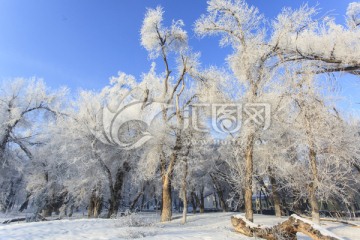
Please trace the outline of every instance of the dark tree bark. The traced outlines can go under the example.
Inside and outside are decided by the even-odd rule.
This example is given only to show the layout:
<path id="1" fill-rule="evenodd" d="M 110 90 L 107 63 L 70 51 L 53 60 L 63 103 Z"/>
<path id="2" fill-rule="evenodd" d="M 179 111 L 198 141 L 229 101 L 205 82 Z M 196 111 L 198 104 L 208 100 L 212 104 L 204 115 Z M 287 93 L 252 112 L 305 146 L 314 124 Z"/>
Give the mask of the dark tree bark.
<path id="1" fill-rule="evenodd" d="M 272 188 L 272 195 L 274 206 L 275 213 L 276 217 L 281 217 L 281 203 L 276 180 L 271 174 L 270 177 L 270 181 Z"/>
<path id="2" fill-rule="evenodd" d="M 223 191 L 219 183 L 218 182 L 217 178 L 212 174 L 210 174 L 212 180 L 214 185 L 214 187 L 218 196 L 219 201 L 221 209 L 224 211 L 222 212 L 226 212 L 228 211 L 228 207 L 225 200 L 224 196 Z"/>
<path id="3" fill-rule="evenodd" d="M 110 194 L 109 205 L 110 203 L 109 210 L 107 215 L 107 219 L 113 216 L 117 216 L 118 210 L 122 196 L 121 197 L 123 183 L 125 175 L 130 169 L 129 163 L 125 162 L 124 162 L 123 166 L 118 169 L 114 186 L 109 185 L 110 189 Z"/>
<path id="4" fill-rule="evenodd" d="M 192 212 L 194 213 L 192 214 L 196 214 L 197 206 L 198 206 L 198 202 L 199 202 L 196 195 L 194 191 L 192 191 L 191 194 L 191 203 L 193 208 Z"/>
<path id="5" fill-rule="evenodd" d="M 204 204 L 204 187 L 201 187 L 200 192 L 200 213 L 204 213 L 205 209 Z"/>
<path id="6" fill-rule="evenodd" d="M 31 194 L 32 193 L 27 193 L 27 195 L 26 199 L 22 205 L 20 206 L 19 211 L 20 212 L 25 211 L 23 210 L 27 209 L 29 201 Z"/>
<path id="7" fill-rule="evenodd" d="M 136 205 L 140 198 L 141 197 L 145 194 L 143 192 L 139 192 L 136 196 L 132 202 L 130 206 L 130 211 L 133 211 Z"/>

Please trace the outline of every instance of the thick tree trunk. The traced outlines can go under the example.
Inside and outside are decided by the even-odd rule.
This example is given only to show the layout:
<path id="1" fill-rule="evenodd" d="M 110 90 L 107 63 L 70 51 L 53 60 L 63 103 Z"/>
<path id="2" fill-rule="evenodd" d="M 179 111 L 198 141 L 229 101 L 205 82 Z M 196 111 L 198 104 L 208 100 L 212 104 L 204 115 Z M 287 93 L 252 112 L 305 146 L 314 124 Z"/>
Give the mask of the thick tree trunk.
<path id="1" fill-rule="evenodd" d="M 173 150 L 173 153 L 171 154 L 170 159 L 168 166 L 166 166 L 165 157 L 163 151 L 160 157 L 161 159 L 161 163 L 162 183 L 162 193 L 161 218 L 161 222 L 171 221 L 172 213 L 172 192 L 171 185 L 174 168 L 177 161 L 178 153 L 181 149 L 181 137 L 179 131 L 177 134 L 175 146 Z"/>
<path id="2" fill-rule="evenodd" d="M 253 193 L 252 191 L 252 187 L 253 167 L 253 152 L 254 136 L 255 135 L 251 134 L 248 136 L 245 157 L 246 166 L 245 167 L 245 197 L 244 195 L 245 201 L 245 216 L 249 221 L 253 222 L 253 218 L 252 197 Z"/>
<path id="3" fill-rule="evenodd" d="M 110 199 L 109 203 L 110 203 L 108 214 L 107 213 L 107 218 L 109 218 L 114 216 L 116 217 L 122 196 L 121 197 L 123 183 L 125 175 L 130 169 L 130 168 L 127 162 L 124 162 L 123 166 L 118 169 L 116 176 L 116 180 L 114 186 L 109 185 L 110 189 Z"/>
<path id="4" fill-rule="evenodd" d="M 168 175 L 164 175 L 162 181 L 162 201 L 161 218 L 161 222 L 164 222 L 171 221 L 172 213 L 172 205 L 171 186 L 171 180 L 169 176 Z"/>

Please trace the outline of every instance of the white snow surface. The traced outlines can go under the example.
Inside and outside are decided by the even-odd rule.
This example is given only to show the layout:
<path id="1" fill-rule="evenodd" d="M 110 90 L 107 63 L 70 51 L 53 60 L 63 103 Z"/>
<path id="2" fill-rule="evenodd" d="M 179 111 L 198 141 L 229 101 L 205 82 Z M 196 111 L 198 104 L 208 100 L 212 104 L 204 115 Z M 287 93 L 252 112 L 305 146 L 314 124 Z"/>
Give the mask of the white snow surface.
<path id="1" fill-rule="evenodd" d="M 142 213 L 115 219 L 70 219 L 30 223 L 13 223 L 9 225 L 0 225 L 0 240 L 29 240 L 46 239 L 57 240 L 64 239 L 68 240 L 87 239 L 101 240 L 110 239 L 132 239 L 136 238 L 155 239 L 202 239 L 206 240 L 215 239 L 235 239 L 239 240 L 248 239 L 256 239 L 247 237 L 233 231 L 230 219 L 234 213 L 209 213 L 193 215 L 189 213 L 188 222 L 184 225 L 181 224 L 181 218 L 180 214 L 175 214 L 173 221 L 164 224 L 159 222 L 159 216 L 154 213 Z M 321 228 L 329 231 L 347 240 L 356 240 L 360 239 L 360 228 L 356 228 L 345 224 L 330 222 L 321 222 Z M 258 215 L 254 215 L 255 224 L 267 225 L 271 226 L 285 220 L 287 217 L 277 218 L 273 216 Z M 299 239 L 304 240 L 309 238 L 303 235 L 299 235 Z"/>

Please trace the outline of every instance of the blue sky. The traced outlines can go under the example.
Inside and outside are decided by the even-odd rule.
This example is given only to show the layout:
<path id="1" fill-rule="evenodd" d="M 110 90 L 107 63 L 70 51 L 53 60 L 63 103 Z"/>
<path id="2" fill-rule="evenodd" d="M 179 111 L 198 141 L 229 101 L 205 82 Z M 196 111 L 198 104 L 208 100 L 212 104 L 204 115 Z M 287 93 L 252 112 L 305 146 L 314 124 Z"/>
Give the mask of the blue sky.
<path id="1" fill-rule="evenodd" d="M 147 52 L 140 45 L 139 32 L 146 8 L 160 5 L 164 7 L 166 21 L 169 22 L 173 19 L 183 19 L 190 37 L 190 44 L 196 51 L 200 51 L 202 55 L 201 60 L 204 67 L 213 64 L 221 65 L 230 49 L 220 49 L 216 38 L 197 39 L 192 30 L 193 23 L 200 15 L 206 11 L 206 0 L 117 0 L 108 1 L 92 0 L 0 0 L 0 80 L 6 80 L 16 77 L 30 77 L 34 76 L 43 78 L 50 87 L 55 88 L 62 86 L 66 86 L 75 91 L 80 88 L 91 89 L 100 89 L 108 83 L 108 79 L 119 71 L 134 75 L 138 78 L 142 72 L 148 71 L 151 63 L 147 57 Z M 299 7 L 304 1 L 277 0 L 273 1 L 255 0 L 248 0 L 250 4 L 257 6 L 266 17 L 273 18 L 284 6 Z M 323 0 L 315 1 L 309 0 L 309 6 L 318 3 L 323 13 L 333 10 L 332 14 L 336 17 L 338 22 L 344 22 L 344 17 L 349 0 Z M 346 80 L 340 84 L 346 95 L 360 99 L 357 95 L 359 88 L 354 91 L 354 78 L 345 76 Z"/>

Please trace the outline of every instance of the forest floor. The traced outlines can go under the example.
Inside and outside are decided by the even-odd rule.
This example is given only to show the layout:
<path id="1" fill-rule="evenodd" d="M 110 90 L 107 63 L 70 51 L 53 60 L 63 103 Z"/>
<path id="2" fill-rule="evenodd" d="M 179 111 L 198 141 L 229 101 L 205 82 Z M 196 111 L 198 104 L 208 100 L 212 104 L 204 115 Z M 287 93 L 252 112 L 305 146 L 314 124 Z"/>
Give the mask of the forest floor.
<path id="1" fill-rule="evenodd" d="M 202 239 L 206 240 L 215 239 L 234 239 L 238 240 L 245 239 L 256 239 L 246 237 L 233 231 L 230 221 L 230 217 L 235 213 L 209 213 L 193 215 L 189 213 L 188 222 L 184 225 L 181 224 L 181 214 L 175 214 L 173 221 L 166 223 L 159 223 L 159 215 L 152 213 L 140 213 L 114 219 L 79 219 L 77 216 L 72 219 L 55 220 L 51 221 L 28 223 L 13 223 L 6 225 L 0 225 L 0 240 L 50 239 L 55 240 L 64 239 L 68 240 L 87 239 L 101 240 L 110 239 L 132 239 L 136 238 L 155 239 Z M 346 240 L 360 240 L 360 228 L 353 227 L 341 223 L 327 222 L 322 222 L 321 226 Z M 255 224 L 273 225 L 280 221 L 286 219 L 286 217 L 280 219 L 273 216 L 255 215 Z M 9 219 L 9 216 L 0 216 L 1 221 Z M 299 235 L 300 240 L 310 239 L 303 235 Z"/>

